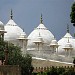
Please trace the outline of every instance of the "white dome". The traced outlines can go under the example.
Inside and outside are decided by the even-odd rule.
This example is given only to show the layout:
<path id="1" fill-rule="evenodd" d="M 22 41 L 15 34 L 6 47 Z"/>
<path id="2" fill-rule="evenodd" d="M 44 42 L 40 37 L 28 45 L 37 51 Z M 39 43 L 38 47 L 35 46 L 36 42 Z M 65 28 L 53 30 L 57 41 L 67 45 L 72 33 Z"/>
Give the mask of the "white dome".
<path id="1" fill-rule="evenodd" d="M 4 30 L 4 25 L 0 20 L 0 34 L 2 34 L 6 33 L 5 28 Z"/>
<path id="2" fill-rule="evenodd" d="M 6 25 L 3 27 L 5 27 L 5 31 L 7 31 L 7 33 L 5 33 L 4 40 L 8 41 L 15 40 L 23 33 L 23 31 L 11 18 Z"/>
<path id="3" fill-rule="evenodd" d="M 55 39 L 53 39 L 50 44 L 50 46 L 58 46 L 57 40 Z"/>
<path id="4" fill-rule="evenodd" d="M 65 50 L 72 49 L 72 46 L 70 42 L 68 42 L 65 46 L 64 48 Z"/>
<path id="5" fill-rule="evenodd" d="M 38 24 L 40 25 L 32 31 L 28 37 L 29 41 L 28 39 L 28 50 L 36 49 L 35 48 L 35 44 L 33 43 L 34 39 L 38 37 L 39 36 L 39 32 L 45 44 L 49 45 L 52 40 L 53 38 L 54 40 L 54 37 L 52 33 L 45 27 L 43 23 L 40 23 L 42 24 Z"/>
<path id="6" fill-rule="evenodd" d="M 36 44 L 39 43 L 39 44 L 43 44 L 44 42 L 41 36 L 40 37 L 40 32 L 39 35 L 36 39 L 35 37 L 33 42 Z"/>
<path id="7" fill-rule="evenodd" d="M 27 40 L 27 36 L 24 31 L 17 39 L 20 40 Z"/>
<path id="8" fill-rule="evenodd" d="M 72 46 L 74 51 L 75 47 L 74 48 L 75 43 L 74 45 L 74 39 L 71 35 L 70 33 L 66 33 L 66 34 L 63 38 L 58 41 L 58 45 L 59 45 L 58 49 L 58 53 L 64 55 L 65 53 L 64 47 L 66 46 L 66 47 L 70 48 Z M 68 43 L 68 39 L 70 43 L 69 45 Z"/>
<path id="9" fill-rule="evenodd" d="M 65 33 L 67 34 L 63 37 L 66 38 L 73 38 L 70 33 Z"/>

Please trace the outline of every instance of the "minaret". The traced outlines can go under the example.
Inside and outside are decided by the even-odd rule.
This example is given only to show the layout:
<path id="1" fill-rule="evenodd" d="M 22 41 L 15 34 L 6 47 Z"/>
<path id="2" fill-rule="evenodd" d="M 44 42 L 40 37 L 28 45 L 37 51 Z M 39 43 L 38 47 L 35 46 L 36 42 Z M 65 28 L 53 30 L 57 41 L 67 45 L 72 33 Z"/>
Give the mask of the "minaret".
<path id="1" fill-rule="evenodd" d="M 52 53 L 55 53 L 53 54 L 58 53 L 58 46 L 59 46 L 56 39 L 54 38 L 51 42 L 49 46 L 53 49 Z M 56 51 L 56 49 L 57 49 L 57 50 Z"/>
<path id="2" fill-rule="evenodd" d="M 24 31 L 23 32 L 19 37 L 20 38 L 16 38 L 19 40 L 20 47 L 21 45 L 22 54 L 25 55 L 27 50 L 27 42 L 28 40 L 26 35 Z"/>
<path id="3" fill-rule="evenodd" d="M 35 40 L 32 42 L 36 44 L 37 48 L 37 49 L 39 52 L 39 54 L 41 49 L 42 51 L 42 47 L 44 43 L 44 42 L 40 34 L 40 31 L 39 34 L 35 39 Z"/>

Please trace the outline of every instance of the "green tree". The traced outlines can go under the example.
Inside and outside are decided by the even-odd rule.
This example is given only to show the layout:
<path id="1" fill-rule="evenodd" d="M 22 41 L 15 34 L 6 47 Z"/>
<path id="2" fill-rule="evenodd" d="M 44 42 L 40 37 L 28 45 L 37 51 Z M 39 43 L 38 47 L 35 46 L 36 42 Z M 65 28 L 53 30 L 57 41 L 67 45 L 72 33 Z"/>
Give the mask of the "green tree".
<path id="1" fill-rule="evenodd" d="M 47 71 L 47 75 L 58 75 L 57 70 L 57 68 L 53 66 L 52 67 L 48 73 Z"/>
<path id="2" fill-rule="evenodd" d="M 70 16 L 71 20 L 71 24 L 72 22 L 74 27 L 75 25 L 75 2 L 74 2 L 71 8 L 71 12 Z"/>
<path id="3" fill-rule="evenodd" d="M 57 69 L 57 73 L 60 75 L 62 75 L 63 72 L 65 72 L 65 68 L 61 67 L 60 67 L 58 68 Z"/>
<path id="4" fill-rule="evenodd" d="M 21 71 L 22 75 L 30 75 L 33 69 L 32 64 L 31 66 L 32 58 L 29 54 L 27 54 L 24 56 L 22 56 L 21 48 L 16 46 L 13 46 L 15 45 L 4 41 L 0 39 L 0 60 L 2 60 L 2 63 L 5 59 L 5 52 L 4 52 L 7 48 L 8 52 L 8 63 L 6 64 L 11 65 L 19 65 L 21 67 Z"/>

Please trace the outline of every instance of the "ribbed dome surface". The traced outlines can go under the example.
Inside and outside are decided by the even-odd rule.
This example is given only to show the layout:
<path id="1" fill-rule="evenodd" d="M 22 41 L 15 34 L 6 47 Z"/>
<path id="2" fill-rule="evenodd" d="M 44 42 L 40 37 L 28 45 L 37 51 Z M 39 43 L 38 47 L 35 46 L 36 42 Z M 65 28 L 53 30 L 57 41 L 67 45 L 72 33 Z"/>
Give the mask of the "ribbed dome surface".
<path id="1" fill-rule="evenodd" d="M 32 31 L 28 37 L 29 41 L 28 39 L 28 50 L 31 50 L 35 48 L 36 47 L 34 43 L 33 44 L 34 39 L 38 37 L 39 36 L 39 32 L 45 44 L 49 45 L 52 40 L 53 38 L 54 40 L 54 37 L 52 33 L 43 25 L 45 24 L 40 23 L 42 24 L 38 24 L 40 25 Z"/>

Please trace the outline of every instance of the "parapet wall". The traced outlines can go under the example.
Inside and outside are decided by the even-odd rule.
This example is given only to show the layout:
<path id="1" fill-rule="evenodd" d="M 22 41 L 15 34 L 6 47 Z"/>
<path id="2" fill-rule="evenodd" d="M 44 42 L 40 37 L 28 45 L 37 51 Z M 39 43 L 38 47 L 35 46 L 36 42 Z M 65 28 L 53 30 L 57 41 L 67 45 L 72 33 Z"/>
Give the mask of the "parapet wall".
<path id="1" fill-rule="evenodd" d="M 43 67 L 47 67 L 56 66 L 54 67 L 59 66 L 57 67 L 61 66 L 59 67 L 64 66 L 73 66 L 73 64 L 72 63 L 62 62 L 49 60 L 44 59 L 40 60 L 42 59 L 33 59 L 32 62 L 33 67 L 35 68 L 38 67 L 36 68 Z"/>

